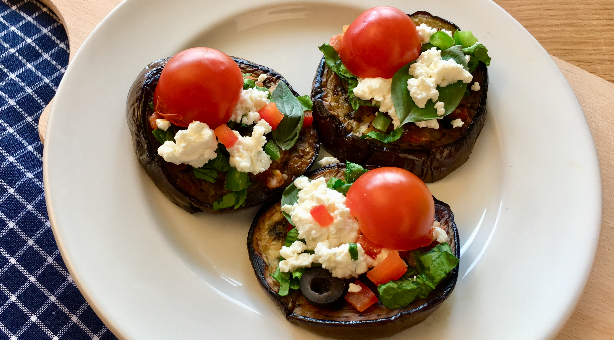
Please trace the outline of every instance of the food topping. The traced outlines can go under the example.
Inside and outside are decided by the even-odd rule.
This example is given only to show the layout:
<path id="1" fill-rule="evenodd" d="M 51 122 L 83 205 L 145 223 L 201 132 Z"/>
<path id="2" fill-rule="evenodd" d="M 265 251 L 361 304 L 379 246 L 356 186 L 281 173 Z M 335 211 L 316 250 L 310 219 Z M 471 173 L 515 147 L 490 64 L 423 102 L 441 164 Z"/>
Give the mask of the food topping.
<path id="1" fill-rule="evenodd" d="M 237 64 L 225 54 L 214 49 L 202 47 L 196 47 L 179 52 L 168 61 L 161 74 L 154 93 L 154 110 L 175 125 L 186 128 L 192 121 L 199 121 L 206 124 L 213 129 L 229 121 L 233 110 L 239 100 L 243 86 L 243 76 Z"/>
<path id="2" fill-rule="evenodd" d="M 238 104 L 234 108 L 230 120 L 236 122 L 249 125 L 257 123 L 261 118 L 258 112 L 262 108 L 269 103 L 269 92 L 256 89 L 257 88 L 250 88 L 242 90 Z"/>
<path id="3" fill-rule="evenodd" d="M 241 136 L 237 131 L 233 131 L 238 138 L 235 144 L 227 149 L 230 155 L 229 161 L 231 166 L 242 172 L 257 174 L 267 170 L 271 163 L 271 158 L 263 149 L 263 148 L 267 142 L 265 135 L 271 131 L 271 127 L 265 120 L 260 120 L 254 127 L 251 136 L 245 137 Z"/>
<path id="4" fill-rule="evenodd" d="M 157 128 L 164 131 L 167 131 L 171 125 L 169 121 L 165 119 L 156 119 L 155 123 Z"/>
<path id="5" fill-rule="evenodd" d="M 338 158 L 333 157 L 323 157 L 319 162 L 318 160 L 318 164 L 323 167 L 324 166 L 337 163 L 341 162 L 337 159 Z"/>
<path id="6" fill-rule="evenodd" d="M 158 154 L 163 157 L 165 161 L 177 164 L 185 163 L 194 167 L 198 168 L 202 166 L 210 160 L 216 158 L 217 140 L 213 131 L 209 128 L 207 124 L 196 121 L 189 124 L 187 129 L 178 131 L 174 137 L 174 141 L 165 141 L 158 149 Z"/>
<path id="7" fill-rule="evenodd" d="M 467 93 L 467 85 L 473 78 L 471 74 L 480 62 L 489 65 L 490 61 L 487 50 L 470 31 L 451 31 L 429 27 L 423 23 L 416 27 L 411 19 L 399 10 L 389 7 L 375 7 L 363 13 L 341 34 L 332 37 L 329 44 L 323 44 L 319 49 L 323 52 L 326 65 L 348 84 L 348 100 L 355 112 L 361 106 L 376 106 L 381 114 L 379 119 L 372 119 L 368 129 L 356 129 L 353 133 L 387 143 L 393 143 L 403 136 L 403 130 L 399 129 L 403 125 L 413 123 L 422 128 L 440 129 L 439 120 L 453 112 Z M 452 128 L 463 127 L 465 120 L 447 119 L 453 121 Z M 470 88 L 474 91 L 480 91 L 480 85 L 476 82 Z M 389 121 L 382 119 L 382 115 L 387 115 Z M 391 121 L 393 129 L 388 128 Z"/>
<path id="8" fill-rule="evenodd" d="M 300 280 L 300 291 L 308 302 L 316 306 L 328 306 L 336 304 L 344 298 L 345 286 L 343 280 L 331 276 L 330 271 L 320 268 L 313 268 L 305 271 Z"/>
<path id="9" fill-rule="evenodd" d="M 343 63 L 351 73 L 361 78 L 373 78 L 378 77 L 391 78 L 400 67 L 416 59 L 420 53 L 421 44 L 415 25 L 411 19 L 403 12 L 395 8 L 382 6 L 373 8 L 362 13 L 346 30 L 341 41 L 339 54 Z"/>
<path id="10" fill-rule="evenodd" d="M 284 191 L 281 210 L 291 224 L 285 243 L 280 252 L 280 262 L 273 277 L 280 283 L 279 295 L 287 295 L 291 289 L 297 289 L 297 281 L 300 277 L 301 290 L 304 295 L 303 281 L 310 275 L 342 279 L 361 278 L 348 286 L 345 300 L 361 312 L 378 301 L 377 296 L 359 280 L 369 280 L 378 287 L 378 293 L 385 296 L 385 306 L 389 308 L 403 307 L 420 297 L 425 297 L 458 263 L 448 244 L 448 235 L 439 222 L 434 220 L 435 213 L 432 196 L 422 181 L 406 170 L 395 168 L 380 168 L 368 171 L 359 165 L 347 162 L 345 179 L 332 178 L 327 181 L 323 178 L 311 180 L 301 176 Z M 315 289 L 312 285 L 308 294 L 313 294 Z M 329 289 L 319 288 L 322 294 Z M 328 285 L 328 278 L 321 281 Z"/>

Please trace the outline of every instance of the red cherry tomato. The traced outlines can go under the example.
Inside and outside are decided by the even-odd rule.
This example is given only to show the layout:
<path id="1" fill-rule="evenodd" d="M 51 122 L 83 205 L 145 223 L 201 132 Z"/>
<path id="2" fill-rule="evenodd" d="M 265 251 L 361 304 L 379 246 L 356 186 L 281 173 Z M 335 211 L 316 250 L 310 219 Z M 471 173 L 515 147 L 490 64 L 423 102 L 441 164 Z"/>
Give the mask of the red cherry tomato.
<path id="1" fill-rule="evenodd" d="M 239 100 L 243 86 L 243 76 L 237 64 L 225 54 L 214 49 L 202 47 L 196 47 L 179 52 L 168 61 L 163 70 L 154 93 L 154 106 L 157 112 L 175 125 L 186 127 L 193 121 L 199 121 L 205 123 L 213 129 L 229 121 L 233 110 Z"/>
<path id="2" fill-rule="evenodd" d="M 396 8 L 383 6 L 370 9 L 361 14 L 349 27 L 341 39 L 340 56 L 343 63 L 350 72 L 361 78 L 372 78 L 376 77 L 391 78 L 397 70 L 406 64 L 414 60 L 419 56 L 421 48 L 421 42 L 414 23 L 406 14 Z"/>
<path id="3" fill-rule="evenodd" d="M 432 241 L 432 230 L 434 219 L 434 200 L 428 188 L 420 179 L 408 171 L 400 168 L 383 167 L 369 171 L 357 179 L 352 185 L 347 193 L 346 202 L 351 214 L 358 220 L 362 233 L 371 241 L 383 247 L 398 250 L 410 250 L 429 245 Z"/>

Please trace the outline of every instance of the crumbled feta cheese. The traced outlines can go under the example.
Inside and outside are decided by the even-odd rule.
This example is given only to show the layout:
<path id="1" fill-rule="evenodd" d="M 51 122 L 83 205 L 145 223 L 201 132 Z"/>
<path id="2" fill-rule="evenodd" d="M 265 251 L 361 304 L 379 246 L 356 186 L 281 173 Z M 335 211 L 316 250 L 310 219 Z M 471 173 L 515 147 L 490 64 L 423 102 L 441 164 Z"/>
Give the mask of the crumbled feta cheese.
<path id="1" fill-rule="evenodd" d="M 316 262 L 315 255 L 307 253 L 301 253 L 306 249 L 306 245 L 300 241 L 296 241 L 289 247 L 283 246 L 280 251 L 280 255 L 285 259 L 279 262 L 279 268 L 281 272 L 290 272 L 300 268 L 310 267 L 312 262 Z"/>
<path id="2" fill-rule="evenodd" d="M 440 101 L 436 102 L 434 106 L 437 112 L 438 117 L 439 116 L 443 116 L 445 113 L 445 104 L 442 102 L 438 102 Z"/>
<path id="3" fill-rule="evenodd" d="M 451 121 L 451 123 L 453 128 L 461 127 L 465 124 L 464 123 L 460 118 L 458 118 Z"/>
<path id="4" fill-rule="evenodd" d="M 416 28 L 421 40 L 421 43 L 424 44 L 428 43 L 430 41 L 430 37 L 435 33 L 437 32 L 437 29 L 431 27 L 423 23 L 416 27 Z"/>
<path id="5" fill-rule="evenodd" d="M 429 99 L 436 101 L 439 94 L 435 87 L 439 86 L 444 87 L 460 80 L 467 84 L 473 79 L 470 73 L 452 59 L 444 60 L 441 57 L 441 51 L 435 48 L 431 48 L 420 55 L 414 64 L 410 65 L 409 72 L 413 77 L 408 80 L 408 89 L 412 98 L 418 107 L 424 108 Z"/>
<path id="6" fill-rule="evenodd" d="M 218 143 L 213 131 L 204 123 L 196 121 L 190 123 L 187 129 L 178 131 L 175 135 L 175 142 L 171 141 L 167 141 L 158 148 L 158 153 L 165 161 L 177 164 L 187 164 L 197 168 L 201 167 L 210 160 L 216 157 L 216 151 Z"/>
<path id="7" fill-rule="evenodd" d="M 355 96 L 364 100 L 374 100 L 379 106 L 379 111 L 387 113 L 390 117 L 395 128 L 400 125 L 400 120 L 396 113 L 392 99 L 391 92 L 391 88 L 392 78 L 389 79 L 379 78 L 359 78 L 358 84 L 353 91 Z"/>
<path id="8" fill-rule="evenodd" d="M 300 190 L 298 194 L 298 201 L 293 205 L 284 205 L 281 209 L 290 216 L 292 221 L 296 227 L 298 232 L 298 237 L 304 239 L 306 242 L 308 249 L 314 249 L 319 242 L 329 241 L 330 247 L 337 247 L 344 243 L 355 242 L 358 236 L 359 227 L 358 223 L 354 217 L 350 215 L 350 211 L 345 204 L 346 199 L 344 195 L 335 190 L 327 188 L 325 179 L 321 178 L 311 181 L 307 178 L 302 176 L 295 180 L 294 184 Z M 310 212 L 312 208 L 322 204 L 324 205 L 333 218 L 333 222 L 327 227 L 322 227 L 315 221 Z"/>
<path id="9" fill-rule="evenodd" d="M 437 241 L 439 243 L 443 243 L 448 241 L 448 236 L 446 232 L 440 227 L 441 225 L 438 221 L 434 221 L 433 230 L 433 241 Z"/>
<path id="10" fill-rule="evenodd" d="M 156 125 L 158 129 L 160 129 L 164 131 L 167 131 L 169 127 L 170 129 L 171 124 L 168 120 L 164 119 L 156 119 Z"/>
<path id="11" fill-rule="evenodd" d="M 257 174 L 262 172 L 268 169 L 272 161 L 269 155 L 264 152 L 263 148 L 267 141 L 265 135 L 273 130 L 271 127 L 265 120 L 261 120 L 254 126 L 251 137 L 242 137 L 237 131 L 233 131 L 238 138 L 238 141 L 231 147 L 227 149 L 230 155 L 229 164 L 242 172 Z"/>
<path id="12" fill-rule="evenodd" d="M 256 82 L 254 83 L 258 86 L 262 87 L 264 86 L 263 83 L 265 79 L 266 81 L 267 75 L 265 74 L 261 74 L 258 78 Z"/>
<path id="13" fill-rule="evenodd" d="M 480 89 L 480 84 L 477 82 L 473 82 L 475 83 L 471 86 L 471 90 L 475 91 L 479 91 Z"/>
<path id="14" fill-rule="evenodd" d="M 338 158 L 333 157 L 325 157 L 318 161 L 318 163 L 320 166 L 324 166 L 337 163 L 341 162 L 337 159 Z"/>
<path id="15" fill-rule="evenodd" d="M 348 292 L 353 293 L 361 292 L 362 288 L 360 285 L 352 283 L 349 283 L 348 288 Z"/>
<path id="16" fill-rule="evenodd" d="M 451 31 L 444 29 L 442 29 L 440 30 L 447 34 L 451 37 L 453 37 L 453 33 Z"/>
<path id="17" fill-rule="evenodd" d="M 471 56 L 469 55 L 465 55 L 465 59 L 466 63 L 469 63 L 471 58 Z"/>
<path id="18" fill-rule="evenodd" d="M 268 92 L 261 91 L 254 88 L 250 88 L 242 91 L 239 101 L 233 110 L 230 120 L 233 121 L 249 125 L 256 123 L 260 120 L 260 114 L 257 112 L 264 107 L 269 101 L 268 96 Z"/>
<path id="19" fill-rule="evenodd" d="M 428 120 L 417 122 L 415 122 L 416 125 L 421 128 L 426 128 L 439 129 L 439 124 L 437 120 L 438 119 L 430 119 L 432 120 Z"/>
<path id="20" fill-rule="evenodd" d="M 358 256 L 358 260 L 352 260 L 349 250 L 349 244 L 345 243 L 337 247 L 330 247 L 330 241 L 319 242 L 314 250 L 317 260 L 322 266 L 325 269 L 329 270 L 333 277 L 343 278 L 356 277 L 361 274 L 366 272 L 368 268 L 365 258 L 366 256 L 360 244 L 357 244 Z"/>

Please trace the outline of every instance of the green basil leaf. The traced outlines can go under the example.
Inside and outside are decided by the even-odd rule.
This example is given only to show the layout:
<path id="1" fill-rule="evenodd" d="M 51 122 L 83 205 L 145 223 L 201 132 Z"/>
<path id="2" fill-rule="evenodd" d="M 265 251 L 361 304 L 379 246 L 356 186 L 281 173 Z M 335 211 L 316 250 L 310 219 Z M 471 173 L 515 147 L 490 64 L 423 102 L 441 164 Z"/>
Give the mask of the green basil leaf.
<path id="1" fill-rule="evenodd" d="M 368 171 L 365 168 L 358 164 L 347 161 L 346 160 L 345 181 L 350 184 L 352 183 L 362 175 Z"/>
<path id="2" fill-rule="evenodd" d="M 476 57 L 479 61 L 484 62 L 488 67 L 490 64 L 491 59 L 488 54 L 488 49 L 483 45 L 479 43 L 477 43 L 469 47 L 463 48 L 463 52 L 466 54 L 472 55 Z"/>
<path id="3" fill-rule="evenodd" d="M 292 183 L 283 191 L 281 201 L 281 206 L 288 205 L 293 205 L 297 203 L 298 201 L 298 194 L 299 190 L 294 183 Z M 290 215 L 284 212 L 282 212 L 290 224 L 294 225 L 294 224 L 291 219 Z"/>
<path id="4" fill-rule="evenodd" d="M 274 161 L 280 158 L 281 157 L 281 153 L 280 149 L 277 145 L 273 140 L 268 140 L 264 148 L 265 153 L 270 156 L 271 160 Z"/>
<path id="5" fill-rule="evenodd" d="M 300 280 L 305 271 L 305 268 L 298 268 L 291 273 L 290 285 L 290 289 L 294 289 L 295 290 L 300 289 Z"/>
<path id="6" fill-rule="evenodd" d="M 256 86 L 255 81 L 249 78 L 244 78 L 244 80 L 243 89 L 246 90 L 250 88 L 252 88 Z"/>
<path id="7" fill-rule="evenodd" d="M 302 96 L 296 97 L 303 107 L 303 110 L 306 111 L 311 111 L 313 106 L 313 103 L 311 99 L 308 95 L 304 95 Z"/>
<path id="8" fill-rule="evenodd" d="M 238 171 L 235 167 L 230 167 L 226 173 L 225 188 L 226 190 L 235 191 L 240 191 L 248 188 L 251 184 L 248 173 Z"/>
<path id="9" fill-rule="evenodd" d="M 467 68 L 467 62 L 465 58 L 465 53 L 464 55 L 463 50 L 460 45 L 456 45 L 444 50 L 442 50 L 441 53 L 442 60 L 446 60 L 453 59 L 457 64 L 461 65 L 465 68 Z"/>
<path id="10" fill-rule="evenodd" d="M 303 125 L 304 115 L 303 106 L 283 81 L 280 81 L 272 94 L 272 100 L 280 111 L 284 114 L 284 117 L 272 134 L 273 139 L 284 151 L 292 148 L 297 140 Z"/>
<path id="11" fill-rule="evenodd" d="M 288 295 L 290 289 L 291 281 L 291 273 L 287 273 L 280 272 L 279 268 L 279 266 L 271 277 L 278 281 L 280 285 L 280 288 L 278 293 L 280 296 L 284 296 Z"/>
<path id="12" fill-rule="evenodd" d="M 414 108 L 417 108 L 410 95 L 407 85 L 408 80 L 414 77 L 409 74 L 409 69 L 413 62 L 410 62 L 398 70 L 393 76 L 391 86 L 391 96 L 398 117 L 399 117 L 401 125 L 405 124 L 412 121 L 411 113 Z"/>
<path id="13" fill-rule="evenodd" d="M 319 50 L 323 53 L 325 58 L 325 62 L 330 69 L 337 74 L 343 79 L 347 80 L 347 78 L 358 78 L 350 72 L 343 64 L 337 52 L 330 44 L 324 44 L 319 47 Z"/>
<path id="14" fill-rule="evenodd" d="M 234 206 L 234 210 L 244 205 L 247 194 L 247 192 L 245 189 L 243 190 L 229 193 L 213 203 L 213 209 L 218 210 L 228 208 Z"/>
<path id="15" fill-rule="evenodd" d="M 434 46 L 442 50 L 443 50 L 447 49 L 455 45 L 455 41 L 451 36 L 446 33 L 442 31 L 438 31 L 432 35 L 429 42 Z"/>
<path id="16" fill-rule="evenodd" d="M 284 246 L 289 247 L 298 239 L 298 231 L 296 228 L 292 228 L 287 234 Z"/>
<path id="17" fill-rule="evenodd" d="M 344 181 L 335 177 L 331 177 L 327 182 L 327 188 L 335 190 L 341 193 L 345 196 L 351 185 Z"/>
<path id="18" fill-rule="evenodd" d="M 231 167 L 229 163 L 229 156 L 225 148 L 220 144 L 217 150 L 217 157 L 207 162 L 202 168 L 209 168 L 217 170 L 221 172 L 227 172 Z"/>
<path id="19" fill-rule="evenodd" d="M 448 275 L 459 263 L 459 259 L 454 256 L 448 243 L 441 243 L 436 246 L 427 252 L 416 251 L 411 253 L 416 261 L 419 270 L 423 274 L 436 285 Z"/>
<path id="20" fill-rule="evenodd" d="M 429 43 L 423 44 L 421 47 L 421 53 L 426 51 L 436 46 L 432 45 L 429 41 Z"/>
<path id="21" fill-rule="evenodd" d="M 389 133 L 384 133 L 375 131 L 371 131 L 365 135 L 361 136 L 361 138 L 372 138 L 384 143 L 391 143 L 397 141 L 401 137 L 403 133 L 403 129 L 402 127 L 398 127 L 398 128 L 394 130 Z"/>
<path id="22" fill-rule="evenodd" d="M 205 168 L 193 168 L 193 172 L 196 178 L 205 180 L 212 183 L 216 183 L 215 182 L 218 176 L 218 174 L 217 170 L 213 169 Z"/>
<path id="23" fill-rule="evenodd" d="M 167 141 L 174 141 L 175 132 L 172 126 L 167 130 L 165 131 L 161 129 L 156 129 L 152 131 L 152 133 L 156 139 L 161 143 L 159 144 L 163 144 Z"/>

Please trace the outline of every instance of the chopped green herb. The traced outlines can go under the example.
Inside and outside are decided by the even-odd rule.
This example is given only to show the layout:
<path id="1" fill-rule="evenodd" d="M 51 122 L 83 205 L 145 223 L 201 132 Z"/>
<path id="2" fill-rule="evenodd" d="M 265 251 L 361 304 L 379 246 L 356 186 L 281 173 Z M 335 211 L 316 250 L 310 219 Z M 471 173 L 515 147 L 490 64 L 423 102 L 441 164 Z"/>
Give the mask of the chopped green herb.
<path id="1" fill-rule="evenodd" d="M 297 203 L 298 201 L 298 195 L 299 189 L 294 185 L 296 184 L 292 183 L 283 191 L 281 201 L 281 206 L 288 205 L 293 205 Z M 291 219 L 290 215 L 284 212 L 282 212 L 290 224 L 294 225 L 294 224 Z"/>
<path id="2" fill-rule="evenodd" d="M 455 45 L 455 40 L 449 35 L 443 31 L 438 31 L 431 36 L 429 42 L 434 46 L 442 50 L 443 50 L 447 49 Z"/>
<path id="3" fill-rule="evenodd" d="M 152 133 L 156 139 L 161 143 L 159 144 L 163 144 L 167 141 L 174 141 L 175 132 L 173 128 L 171 126 L 169 129 L 165 131 L 161 129 L 156 129 L 152 131 Z"/>
<path id="4" fill-rule="evenodd" d="M 352 185 L 347 183 L 343 180 L 339 179 L 335 177 L 331 177 L 327 182 L 327 187 L 330 189 L 336 190 L 344 195 L 346 195 L 348 190 L 351 186 Z"/>
<path id="5" fill-rule="evenodd" d="M 235 191 L 240 191 L 248 188 L 251 184 L 248 173 L 238 171 L 235 167 L 230 167 L 226 173 L 225 188 L 226 190 Z"/>
<path id="6" fill-rule="evenodd" d="M 358 164 L 347 161 L 346 162 L 345 179 L 347 183 L 352 183 L 362 175 L 368 171 L 365 168 Z"/>
<path id="7" fill-rule="evenodd" d="M 388 133 L 383 133 L 375 131 L 371 131 L 365 135 L 361 136 L 361 138 L 367 138 L 367 137 L 375 139 L 384 143 L 391 143 L 397 141 L 402 136 L 403 132 L 404 131 L 402 127 L 400 127 Z"/>
<path id="8" fill-rule="evenodd" d="M 378 112 L 375 117 L 372 123 L 373 126 L 377 129 L 381 131 L 386 132 L 386 131 L 388 127 L 391 122 L 391 119 L 385 114 L 381 112 Z"/>
<path id="9" fill-rule="evenodd" d="M 491 59 L 488 54 L 488 49 L 483 45 L 479 43 L 477 43 L 467 48 L 463 48 L 463 52 L 466 54 L 474 56 L 480 61 L 485 63 L 488 67 L 490 64 Z"/>
<path id="10" fill-rule="evenodd" d="M 217 170 L 213 169 L 205 168 L 193 168 L 193 172 L 196 178 L 201 179 L 202 179 L 209 182 L 214 183 L 218 176 L 218 174 Z"/>
<path id="11" fill-rule="evenodd" d="M 281 150 L 273 140 L 268 140 L 264 148 L 265 153 L 270 156 L 272 161 L 274 161 L 280 158 L 281 156 Z"/>
<path id="12" fill-rule="evenodd" d="M 313 103 L 311 99 L 308 95 L 304 95 L 302 96 L 296 97 L 303 107 L 304 111 L 311 111 L 313 106 Z"/>
<path id="13" fill-rule="evenodd" d="M 273 139 L 282 150 L 287 150 L 293 147 L 297 139 L 303 126 L 304 115 L 303 106 L 283 81 L 280 81 L 272 94 L 272 100 L 280 111 L 284 114 L 284 117 L 272 134 Z"/>
<path id="14" fill-rule="evenodd" d="M 255 87 L 256 86 L 255 81 L 249 78 L 244 78 L 244 82 L 243 87 L 244 90 Z"/>
<path id="15" fill-rule="evenodd" d="M 357 244 L 355 243 L 348 243 L 349 247 L 349 252 L 352 260 L 354 261 L 358 260 L 358 251 Z"/>
<path id="16" fill-rule="evenodd" d="M 245 204 L 245 200 L 247 196 L 247 190 L 244 189 L 240 191 L 232 192 L 224 196 L 219 200 L 213 203 L 213 209 L 218 210 L 233 207 L 236 209 L 244 205 Z"/>
<path id="17" fill-rule="evenodd" d="M 298 231 L 296 228 L 292 228 L 287 234 L 284 246 L 289 247 L 297 240 L 298 236 Z"/>

